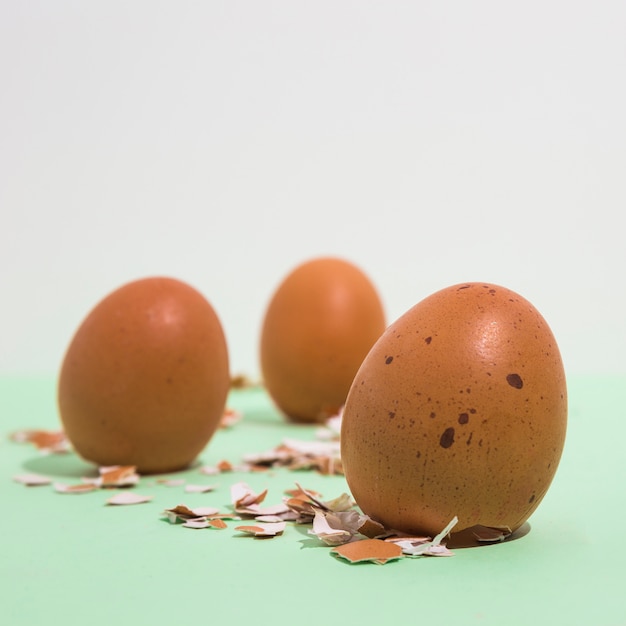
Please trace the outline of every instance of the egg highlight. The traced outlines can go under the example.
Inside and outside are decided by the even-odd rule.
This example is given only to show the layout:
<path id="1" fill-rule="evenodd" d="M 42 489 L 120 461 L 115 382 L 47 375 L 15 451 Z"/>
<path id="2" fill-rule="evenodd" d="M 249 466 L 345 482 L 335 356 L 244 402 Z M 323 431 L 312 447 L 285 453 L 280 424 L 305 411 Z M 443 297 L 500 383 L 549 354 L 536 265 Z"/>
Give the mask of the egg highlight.
<path id="1" fill-rule="evenodd" d="M 516 531 L 530 517 L 548 490 L 557 469 L 565 441 L 567 417 L 567 395 L 565 373 L 557 343 L 546 321 L 531 303 L 506 287 L 483 283 L 466 283 L 445 288 L 424 299 L 391 324 L 366 356 L 352 384 L 343 413 L 341 440 L 342 463 L 350 490 L 363 512 L 390 528 L 418 535 L 438 533 L 454 516 L 458 516 L 457 532 L 478 526 Z"/>
<path id="2" fill-rule="evenodd" d="M 176 279 L 164 277 L 152 277 L 131 282 L 114 291 L 97 304 L 78 328 L 63 359 L 58 384 L 58 407 L 63 426 L 77 454 L 98 465 L 135 465 L 141 473 L 169 472 L 185 468 L 195 459 L 213 435 L 223 414 L 230 382 L 227 345 L 220 321 L 210 303 L 196 289 Z"/>

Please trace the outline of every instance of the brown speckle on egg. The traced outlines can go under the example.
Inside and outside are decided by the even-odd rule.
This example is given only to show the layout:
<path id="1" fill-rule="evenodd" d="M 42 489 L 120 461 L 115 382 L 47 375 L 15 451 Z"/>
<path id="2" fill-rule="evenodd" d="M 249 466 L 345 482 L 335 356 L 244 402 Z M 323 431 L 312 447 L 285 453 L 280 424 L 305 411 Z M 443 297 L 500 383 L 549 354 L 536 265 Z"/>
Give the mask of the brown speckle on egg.
<path id="1" fill-rule="evenodd" d="M 446 429 L 443 433 L 440 438 L 440 446 L 447 449 L 452 446 L 454 442 L 455 429 L 451 427 Z"/>
<path id="2" fill-rule="evenodd" d="M 517 389 L 522 389 L 523 385 L 523 381 L 519 374 L 514 373 L 512 374 L 508 374 L 506 378 L 508 384 L 513 387 Z"/>

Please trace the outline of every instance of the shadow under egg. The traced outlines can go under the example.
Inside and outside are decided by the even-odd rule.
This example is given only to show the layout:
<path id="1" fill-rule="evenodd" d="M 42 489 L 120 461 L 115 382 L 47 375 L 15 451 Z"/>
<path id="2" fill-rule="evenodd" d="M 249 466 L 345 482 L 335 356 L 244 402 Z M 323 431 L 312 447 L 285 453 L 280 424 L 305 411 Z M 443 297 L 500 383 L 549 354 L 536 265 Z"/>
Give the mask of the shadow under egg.
<path id="1" fill-rule="evenodd" d="M 22 465 L 24 469 L 30 472 L 43 475 L 67 478 L 97 477 L 99 474 L 97 466 L 84 460 L 79 456 L 72 452 L 61 454 L 51 454 L 32 458 L 24 461 Z"/>

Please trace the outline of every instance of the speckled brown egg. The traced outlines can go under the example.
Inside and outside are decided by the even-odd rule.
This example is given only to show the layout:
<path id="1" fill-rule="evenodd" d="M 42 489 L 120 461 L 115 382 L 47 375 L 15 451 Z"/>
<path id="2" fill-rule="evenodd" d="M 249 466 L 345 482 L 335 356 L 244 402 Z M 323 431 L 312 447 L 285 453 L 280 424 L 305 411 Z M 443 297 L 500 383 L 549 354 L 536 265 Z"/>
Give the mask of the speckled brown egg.
<path id="1" fill-rule="evenodd" d="M 412 533 L 434 535 L 457 515 L 456 532 L 478 525 L 516 530 L 526 521 L 544 497 L 556 471 L 564 445 L 567 416 L 566 380 L 560 353 L 550 327 L 534 306 L 521 296 L 501 286 L 481 283 L 468 283 L 448 287 L 424 299 L 391 324 L 366 357 L 351 386 L 343 414 L 341 449 L 346 478 L 355 499 L 364 512 L 388 527 Z"/>
<path id="2" fill-rule="evenodd" d="M 373 284 L 360 268 L 345 260 L 332 257 L 322 257 L 310 260 L 295 268 L 281 283 L 271 299 L 263 321 L 260 346 L 261 371 L 266 389 L 280 410 L 292 421 L 308 423 L 319 422 L 336 413 L 344 403 L 353 378 L 364 357 L 385 328 L 385 316 L 380 298 Z"/>
<path id="3" fill-rule="evenodd" d="M 63 426 L 74 448 L 85 459 L 99 465 L 135 465 L 141 473 L 166 472 L 182 469 L 191 463 L 210 440 L 222 417 L 229 388 L 229 366 L 226 342 L 220 322 L 210 303 L 194 288 L 176 279 L 154 276 L 128 283 L 104 298 L 89 314 L 79 327 L 69 346 L 62 364 L 58 386 L 58 403 Z"/>

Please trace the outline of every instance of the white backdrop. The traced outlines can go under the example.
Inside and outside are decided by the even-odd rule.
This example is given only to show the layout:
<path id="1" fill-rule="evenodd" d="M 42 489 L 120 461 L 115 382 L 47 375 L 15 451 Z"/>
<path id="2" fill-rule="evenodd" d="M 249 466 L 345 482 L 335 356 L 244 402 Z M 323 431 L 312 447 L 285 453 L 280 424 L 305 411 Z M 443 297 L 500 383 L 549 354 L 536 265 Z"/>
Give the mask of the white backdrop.
<path id="1" fill-rule="evenodd" d="M 498 0 L 382 1 L 136 1 L 0 0 L 0 374 L 56 373 L 74 330 L 97 301 L 128 280 L 155 274 L 173 275 L 197 287 L 212 302 L 226 330 L 233 372 L 258 375 L 258 334 L 265 306 L 275 287 L 297 262 L 322 254 L 338 254 L 360 265 L 378 285 L 390 322 L 430 292 L 464 280 L 492 281 L 514 289 L 534 303 L 552 326 L 570 374 L 625 373 L 625 247 L 621 214 L 626 204 L 626 5 L 623 1 L 531 0 L 515 3 Z"/>

